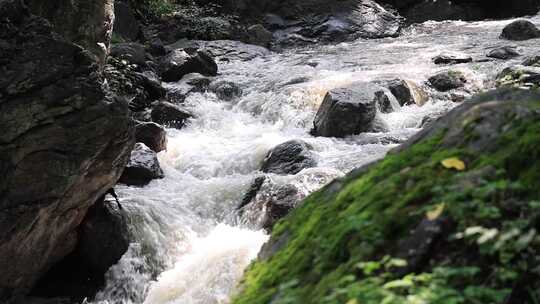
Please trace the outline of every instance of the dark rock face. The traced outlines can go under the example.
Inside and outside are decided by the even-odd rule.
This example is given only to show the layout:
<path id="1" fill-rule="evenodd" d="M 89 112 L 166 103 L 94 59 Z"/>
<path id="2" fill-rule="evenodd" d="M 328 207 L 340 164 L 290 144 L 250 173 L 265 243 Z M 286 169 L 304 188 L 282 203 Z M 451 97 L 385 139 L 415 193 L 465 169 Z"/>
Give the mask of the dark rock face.
<path id="1" fill-rule="evenodd" d="M 232 82 L 228 81 L 217 81 L 210 84 L 209 90 L 213 92 L 221 99 L 225 101 L 230 101 L 241 96 L 243 92 L 241 88 L 236 84 Z"/>
<path id="2" fill-rule="evenodd" d="M 487 55 L 487 57 L 505 60 L 513 58 L 520 56 L 520 55 L 516 50 L 514 47 L 507 46 L 503 47 L 502 47 L 491 50 Z"/>
<path id="3" fill-rule="evenodd" d="M 428 98 L 427 94 L 415 83 L 413 81 L 401 79 L 396 79 L 389 82 L 387 86 L 390 91 L 395 97 L 401 106 L 405 105 L 414 104 L 421 106 L 427 102 Z"/>
<path id="4" fill-rule="evenodd" d="M 436 64 L 453 64 L 468 63 L 473 61 L 473 58 L 466 54 L 456 53 L 443 53 L 433 58 L 433 62 Z"/>
<path id="5" fill-rule="evenodd" d="M 500 38 L 510 40 L 520 41 L 537 38 L 540 38 L 540 31 L 532 22 L 525 20 L 518 20 L 511 23 L 504 28 Z"/>
<path id="6" fill-rule="evenodd" d="M 161 126 L 155 123 L 151 122 L 141 122 L 136 125 L 135 130 L 135 138 L 137 142 L 142 143 L 149 147 L 152 150 L 157 153 L 167 149 L 167 135 L 165 129 Z"/>
<path id="7" fill-rule="evenodd" d="M 161 102 L 154 106 L 151 113 L 152 121 L 162 125 L 175 128 L 180 129 L 184 126 L 187 120 L 193 116 L 185 110 L 178 106 L 168 102 Z"/>
<path id="8" fill-rule="evenodd" d="M 432 87 L 439 91 L 445 92 L 450 90 L 459 88 L 463 87 L 467 81 L 463 73 L 456 71 L 445 71 L 447 72 L 442 72 L 429 78 L 428 80 Z"/>
<path id="9" fill-rule="evenodd" d="M 85 298 L 93 298 L 99 290 L 105 283 L 105 274 L 111 266 L 116 264 L 128 249 L 130 240 L 127 218 L 123 210 L 116 208 L 117 204 L 105 200 L 104 195 L 90 208 L 79 229 L 79 241 L 75 251 L 55 265 L 38 283 L 31 295 L 42 297 L 54 297 L 59 296 L 71 298 L 70 303 L 79 303 Z"/>
<path id="10" fill-rule="evenodd" d="M 314 125 L 313 134 L 317 136 L 334 137 L 343 137 L 370 131 L 376 115 L 376 93 L 381 88 L 369 83 L 358 83 L 347 88 L 335 89 L 328 92 L 325 97 L 318 111 L 314 121 Z"/>
<path id="11" fill-rule="evenodd" d="M 120 60 L 125 60 L 131 64 L 136 64 L 143 67 L 146 63 L 146 52 L 143 45 L 136 43 L 132 42 L 130 43 L 119 43 L 112 46 L 110 51 L 110 55 Z"/>
<path id="12" fill-rule="evenodd" d="M 310 150 L 313 148 L 303 141 L 292 140 L 279 145 L 274 148 L 269 152 L 264 161 L 261 170 L 266 173 L 272 173 L 282 175 L 294 175 L 307 168 L 315 167 L 317 163 Z"/>
<path id="13" fill-rule="evenodd" d="M 159 164 L 156 153 L 142 143 L 137 143 L 134 149 L 131 153 L 131 158 L 122 175 L 118 183 L 135 186 L 145 186 L 153 180 L 163 178 L 164 174 Z"/>
<path id="14" fill-rule="evenodd" d="M 79 233 L 80 240 L 76 252 L 82 259 L 86 263 L 91 267 L 94 273 L 99 274 L 103 274 L 112 266 L 116 264 L 128 249 L 130 242 L 129 232 L 126 217 L 122 210 L 113 207 L 113 203 L 105 202 L 103 197 L 93 206 L 89 210 L 86 217 L 81 225 Z"/>
<path id="15" fill-rule="evenodd" d="M 126 101 L 106 95 L 103 85 L 103 81 L 93 56 L 79 46 L 68 42 L 53 32 L 49 24 L 41 18 L 30 15 L 19 1 L 1 1 L 0 6 L 0 50 L 3 63 L 0 79 L 0 167 L 0 259 L 0 300 L 10 295 L 26 293 L 41 275 L 45 273 L 53 264 L 71 252 L 77 243 L 77 230 L 89 207 L 106 191 L 114 186 L 127 162 L 133 145 L 132 125 Z"/>
<path id="16" fill-rule="evenodd" d="M 104 64 L 112 34 L 113 29 L 114 11 L 114 0 L 108 0 L 86 1 L 80 0 L 68 1 L 64 0 L 56 1 L 45 1 L 33 0 L 27 2 L 33 14 L 43 17 L 49 21 L 54 26 L 54 31 L 60 34 L 69 41 L 71 41 L 83 47 L 93 53 L 101 64 Z"/>
<path id="17" fill-rule="evenodd" d="M 172 82 L 180 80 L 184 76 L 191 73 L 199 73 L 208 76 L 216 76 L 218 69 L 217 65 L 211 55 L 204 51 L 196 51 L 192 52 L 189 50 L 182 50 L 178 49 L 173 51 L 161 60 L 159 68 L 163 81 Z"/>
<path id="18" fill-rule="evenodd" d="M 134 41 L 139 38 L 141 34 L 141 30 L 139 22 L 137 20 L 129 3 L 121 1 L 115 1 L 114 10 L 115 15 L 114 24 L 113 34 L 125 40 L 130 41 Z"/>

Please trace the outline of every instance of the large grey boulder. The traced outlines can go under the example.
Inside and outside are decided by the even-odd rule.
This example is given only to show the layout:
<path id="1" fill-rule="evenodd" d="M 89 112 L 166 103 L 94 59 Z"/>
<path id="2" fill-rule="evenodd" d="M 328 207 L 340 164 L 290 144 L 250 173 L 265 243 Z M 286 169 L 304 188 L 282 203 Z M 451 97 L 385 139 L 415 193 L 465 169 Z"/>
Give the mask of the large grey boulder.
<path id="1" fill-rule="evenodd" d="M 540 30 L 531 22 L 527 20 L 517 20 L 505 26 L 500 37 L 500 38 L 510 40 L 520 41 L 532 39 L 536 38 L 540 38 Z"/>
<path id="2" fill-rule="evenodd" d="M 8 296 L 27 293 L 38 279 L 55 263 L 71 252 L 77 244 L 77 231 L 88 210 L 100 196 L 115 185 L 127 162 L 134 143 L 132 123 L 126 101 L 109 95 L 103 85 L 104 80 L 99 72 L 98 65 L 93 56 L 78 45 L 70 43 L 54 32 L 49 23 L 42 18 L 30 15 L 20 0 L 6 0 L 0 2 L 0 52 L 1 56 L 0 93 L 0 188 L 0 303 Z"/>
<path id="3" fill-rule="evenodd" d="M 370 83 L 357 83 L 346 88 L 333 89 L 327 93 L 316 115 L 312 132 L 315 136 L 336 137 L 342 137 L 371 131 L 376 115 L 376 102 L 377 98 L 376 94 L 381 88 Z"/>

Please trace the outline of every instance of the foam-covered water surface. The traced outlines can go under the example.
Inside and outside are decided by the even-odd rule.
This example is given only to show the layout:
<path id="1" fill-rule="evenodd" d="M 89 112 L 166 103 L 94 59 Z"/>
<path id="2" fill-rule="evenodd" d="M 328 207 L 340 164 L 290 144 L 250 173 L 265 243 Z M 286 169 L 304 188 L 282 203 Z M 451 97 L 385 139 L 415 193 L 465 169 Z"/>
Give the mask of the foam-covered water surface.
<path id="1" fill-rule="evenodd" d="M 478 22 L 429 22 L 408 28 L 397 38 L 366 40 L 289 50 L 279 54 L 274 53 L 247 61 L 220 62 L 220 79 L 236 82 L 243 90 L 242 97 L 232 101 L 221 101 L 212 93 L 191 94 L 184 103 L 196 116 L 181 130 L 168 130 L 168 150 L 158 155 L 166 177 L 143 188 L 121 186 L 117 189 L 128 212 L 135 241 L 126 255 L 107 275 L 107 285 L 97 297 L 96 303 L 147 304 L 205 304 L 226 303 L 248 264 L 257 254 L 267 237 L 263 231 L 243 224 L 242 219 L 235 218 L 235 210 L 254 179 L 262 173 L 258 170 L 267 152 L 278 144 L 293 139 L 303 140 L 312 146 L 318 165 L 293 176 L 271 176 L 277 183 L 294 184 L 306 195 L 355 168 L 384 156 L 387 151 L 416 133 L 425 118 L 438 116 L 457 106 L 447 95 L 435 93 L 425 85 L 427 78 L 449 67 L 434 65 L 431 58 L 445 51 L 463 52 L 472 56 L 476 62 L 451 66 L 465 73 L 468 79 L 465 93 L 469 95 L 492 86 L 495 75 L 506 66 L 521 62 L 525 56 L 538 52 L 538 40 L 511 42 L 497 39 L 507 21 Z M 405 106 L 395 113 L 381 114 L 390 129 L 387 133 L 357 135 L 342 139 L 310 136 L 310 131 L 315 114 L 327 91 L 359 81 L 389 80 L 397 77 L 414 80 L 431 94 L 428 103 L 421 107 L 415 105 Z M 485 61 L 485 55 L 491 48 L 512 44 L 524 56 L 508 61 Z M 540 25 L 540 16 L 530 19 Z"/>

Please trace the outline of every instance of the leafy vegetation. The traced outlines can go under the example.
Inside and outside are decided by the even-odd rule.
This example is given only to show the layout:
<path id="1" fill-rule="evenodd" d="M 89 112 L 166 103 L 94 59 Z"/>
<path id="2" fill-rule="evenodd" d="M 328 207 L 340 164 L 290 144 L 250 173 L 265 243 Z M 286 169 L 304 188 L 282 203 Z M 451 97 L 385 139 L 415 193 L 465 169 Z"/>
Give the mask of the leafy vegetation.
<path id="1" fill-rule="evenodd" d="M 175 12 L 177 0 L 130 0 L 132 5 L 143 19 L 150 19 L 159 18 L 163 16 L 171 14 Z"/>
<path id="2" fill-rule="evenodd" d="M 302 206 L 277 225 L 259 260 L 247 271 L 240 292 L 232 302 L 237 304 L 334 303 L 358 304 L 439 303 L 540 303 L 540 190 L 540 101 L 521 102 L 513 101 L 495 105 L 488 103 L 456 112 L 435 132 L 427 133 L 415 144 L 399 152 L 391 153 L 380 162 L 352 173 L 343 180 L 336 181 L 306 199 Z"/>

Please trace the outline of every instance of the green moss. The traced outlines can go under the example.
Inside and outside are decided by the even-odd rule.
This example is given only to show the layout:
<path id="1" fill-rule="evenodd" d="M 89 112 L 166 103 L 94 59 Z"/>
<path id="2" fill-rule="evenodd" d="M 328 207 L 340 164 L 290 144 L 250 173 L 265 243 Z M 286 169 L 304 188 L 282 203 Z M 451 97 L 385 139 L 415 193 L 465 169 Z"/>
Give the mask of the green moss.
<path id="1" fill-rule="evenodd" d="M 498 149 L 481 153 L 473 152 L 467 145 L 468 139 L 461 145 L 450 148 L 444 145 L 446 129 L 425 139 L 400 153 L 391 154 L 362 174 L 357 174 L 333 183 L 306 199 L 303 205 L 275 227 L 272 237 L 273 243 L 282 245 L 272 256 L 254 263 L 246 273 L 241 291 L 232 302 L 237 304 L 284 303 L 502 303 L 509 298 L 531 302 L 540 296 L 535 292 L 540 286 L 540 238 L 535 235 L 540 226 L 540 119 L 516 115 L 509 118 L 509 123 L 498 137 Z M 417 237 L 412 232 L 426 222 L 440 223 L 442 231 L 429 245 L 428 252 L 420 254 L 421 262 L 402 250 Z M 467 169 L 462 172 L 442 166 L 440 162 L 453 156 L 466 162 Z M 463 136 L 472 140 L 478 136 L 473 129 L 464 127 Z M 428 213 L 437 214 L 437 209 L 441 214 L 434 220 L 425 219 Z M 529 107 L 537 107 L 540 103 L 531 103 Z"/>

